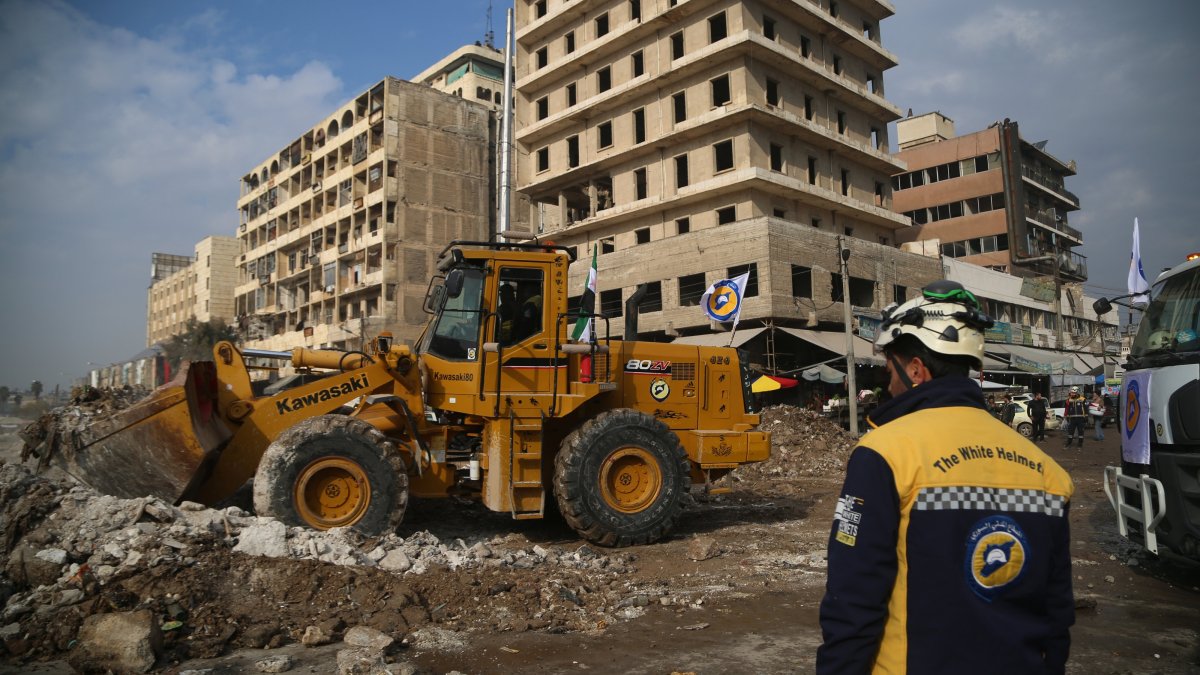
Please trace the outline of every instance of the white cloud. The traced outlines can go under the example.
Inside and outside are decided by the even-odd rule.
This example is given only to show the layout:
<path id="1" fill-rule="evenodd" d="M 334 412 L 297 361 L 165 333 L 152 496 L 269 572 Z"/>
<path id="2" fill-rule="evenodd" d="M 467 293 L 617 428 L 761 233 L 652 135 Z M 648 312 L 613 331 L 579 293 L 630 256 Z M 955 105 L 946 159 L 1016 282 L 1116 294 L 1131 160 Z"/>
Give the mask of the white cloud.
<path id="1" fill-rule="evenodd" d="M 1002 5 L 996 5 L 960 24 L 950 32 L 954 41 L 961 49 L 999 54 L 1001 49 L 1014 46 L 1026 51 L 1036 59 L 1051 62 L 1058 62 L 1068 58 L 1071 50 L 1063 41 L 1061 32 L 1058 28 L 1059 17 L 1056 13 L 1035 9 L 1025 9 Z"/>
<path id="2" fill-rule="evenodd" d="M 10 326 L 40 326 L 37 336 L 16 335 L 22 362 L 0 361 L 0 381 L 53 380 L 61 365 L 46 365 L 53 357 L 35 358 L 47 348 L 105 351 L 80 357 L 81 361 L 121 358 L 142 348 L 145 330 L 144 300 L 151 251 L 187 253 L 196 241 L 211 234 L 233 235 L 236 227 L 237 180 L 244 172 L 283 147 L 341 102 L 343 85 L 324 63 L 312 62 L 288 73 L 247 73 L 220 53 L 234 53 L 209 40 L 190 48 L 185 32 L 212 35 L 221 15 L 205 11 L 156 39 L 99 24 L 63 3 L 10 0 L 0 4 L 0 126 L 0 235 L 0 310 Z M 78 337 L 78 325 L 97 326 L 107 341 L 97 344 L 47 344 L 46 335 Z M 28 301 L 21 288 L 36 290 L 37 302 Z"/>

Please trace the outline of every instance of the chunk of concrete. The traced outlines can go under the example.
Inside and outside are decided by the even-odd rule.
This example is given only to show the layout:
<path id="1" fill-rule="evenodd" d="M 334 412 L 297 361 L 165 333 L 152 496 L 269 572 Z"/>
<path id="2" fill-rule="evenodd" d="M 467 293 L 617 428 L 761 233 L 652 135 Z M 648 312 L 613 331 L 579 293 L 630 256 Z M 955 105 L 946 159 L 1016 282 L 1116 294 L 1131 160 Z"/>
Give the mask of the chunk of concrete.
<path id="1" fill-rule="evenodd" d="M 82 672 L 104 671 L 144 673 L 152 669 L 162 648 L 162 637 L 156 617 L 149 609 L 130 612 L 91 615 L 85 619 L 78 635 L 79 644 L 68 659 L 72 666 Z"/>
<path id="2" fill-rule="evenodd" d="M 717 556 L 720 552 L 717 542 L 713 537 L 701 536 L 693 539 L 689 542 L 688 549 L 688 556 L 691 560 L 698 561 L 707 560 Z"/>
<path id="3" fill-rule="evenodd" d="M 347 645 L 374 650 L 381 653 L 388 649 L 394 642 L 394 638 L 370 627 L 362 626 L 356 626 L 346 631 L 343 640 Z"/>
<path id="4" fill-rule="evenodd" d="M 330 643 L 332 639 L 331 635 L 322 626 L 311 625 L 306 627 L 301 638 L 301 643 L 306 646 L 310 647 L 322 645 Z"/>
<path id="5" fill-rule="evenodd" d="M 379 562 L 379 566 L 384 569 L 395 572 L 405 572 L 412 568 L 412 564 L 409 558 L 402 550 L 394 549 L 386 554 Z"/>
<path id="6" fill-rule="evenodd" d="M 261 659 L 255 662 L 255 667 L 259 672 L 270 673 L 280 673 L 288 671 L 294 666 L 291 657 L 286 655 L 276 655 Z"/>
<path id="7" fill-rule="evenodd" d="M 286 557 L 288 553 L 286 526 L 281 522 L 273 520 L 265 520 L 244 529 L 240 534 L 238 543 L 233 550 L 248 555 L 270 557 Z"/>

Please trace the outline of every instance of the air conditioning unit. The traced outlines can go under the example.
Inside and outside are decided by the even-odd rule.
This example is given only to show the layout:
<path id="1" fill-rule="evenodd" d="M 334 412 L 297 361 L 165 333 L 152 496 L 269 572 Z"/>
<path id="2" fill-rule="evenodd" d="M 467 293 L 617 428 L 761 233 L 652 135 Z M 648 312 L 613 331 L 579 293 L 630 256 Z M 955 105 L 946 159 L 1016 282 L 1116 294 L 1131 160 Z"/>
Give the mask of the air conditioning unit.
<path id="1" fill-rule="evenodd" d="M 304 153 L 302 157 L 301 165 L 305 165 L 310 164 L 312 157 L 311 153 Z"/>
<path id="2" fill-rule="evenodd" d="M 354 200 L 353 208 L 356 210 L 363 209 L 364 198 L 360 197 Z"/>
<path id="3" fill-rule="evenodd" d="M 333 293 L 335 290 L 335 286 L 331 285 L 324 287 L 324 291 L 327 293 Z"/>

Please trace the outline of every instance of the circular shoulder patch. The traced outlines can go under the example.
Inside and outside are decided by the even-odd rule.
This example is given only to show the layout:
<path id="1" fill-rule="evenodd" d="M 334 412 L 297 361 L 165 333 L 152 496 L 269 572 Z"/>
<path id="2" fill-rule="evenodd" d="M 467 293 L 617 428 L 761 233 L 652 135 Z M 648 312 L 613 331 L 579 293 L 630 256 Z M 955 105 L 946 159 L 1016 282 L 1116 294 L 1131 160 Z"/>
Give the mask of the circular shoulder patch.
<path id="1" fill-rule="evenodd" d="M 966 541 L 964 566 L 967 582 L 975 593 L 989 602 L 1002 592 L 1004 588 L 1019 578 L 1023 572 L 1029 552 L 1026 536 L 1018 524 L 1007 516 L 994 515 L 983 518 L 971 527 Z"/>

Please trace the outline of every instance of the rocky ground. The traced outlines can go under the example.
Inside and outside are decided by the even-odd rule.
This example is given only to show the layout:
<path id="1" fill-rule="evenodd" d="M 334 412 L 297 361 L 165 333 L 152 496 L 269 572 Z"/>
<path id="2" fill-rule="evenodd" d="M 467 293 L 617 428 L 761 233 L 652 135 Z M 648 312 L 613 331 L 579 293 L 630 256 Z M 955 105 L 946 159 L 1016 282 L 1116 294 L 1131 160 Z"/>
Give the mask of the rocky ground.
<path id="1" fill-rule="evenodd" d="M 803 410 L 780 406 L 764 413 L 763 427 L 774 434 L 772 460 L 737 471 L 732 496 L 696 497 L 669 538 L 653 545 L 626 549 L 593 548 L 557 522 L 518 521 L 457 500 L 413 502 L 398 533 L 370 540 L 342 530 L 320 533 L 289 527 L 233 507 L 217 510 L 186 503 L 177 507 L 152 499 L 123 500 L 97 494 L 58 475 L 36 475 L 17 463 L 19 421 L 0 421 L 0 525 L 0 672 L 67 672 L 108 667 L 165 672 L 507 672 L 788 672 L 809 670 L 820 638 L 816 611 L 824 585 L 825 540 L 850 440 L 841 430 Z M 1111 439 L 1082 451 L 1059 451 L 1056 438 L 1044 446 L 1071 471 L 1079 489 L 1072 513 L 1079 612 L 1070 667 L 1071 672 L 1200 672 L 1200 566 L 1172 557 L 1153 559 L 1120 540 L 1099 480 L 1102 466 L 1116 455 L 1117 441 Z"/>

